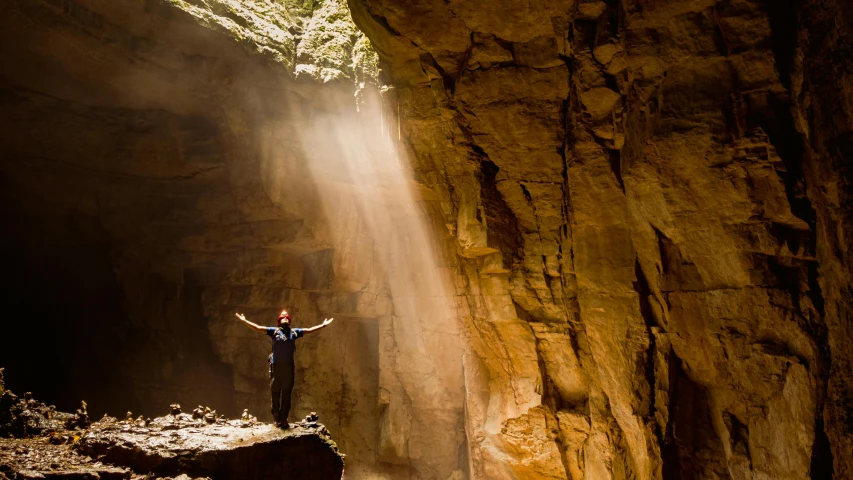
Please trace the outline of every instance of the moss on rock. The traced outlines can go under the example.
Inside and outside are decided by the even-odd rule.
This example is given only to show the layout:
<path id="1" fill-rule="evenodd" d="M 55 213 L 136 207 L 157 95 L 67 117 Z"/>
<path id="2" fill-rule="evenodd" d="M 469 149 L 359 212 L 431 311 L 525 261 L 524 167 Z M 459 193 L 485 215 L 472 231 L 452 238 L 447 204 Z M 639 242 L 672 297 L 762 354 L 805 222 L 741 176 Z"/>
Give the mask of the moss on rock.
<path id="1" fill-rule="evenodd" d="M 296 71 L 297 75 L 308 75 L 324 83 L 341 79 L 356 79 L 356 65 L 354 60 L 355 46 L 364 36 L 353 23 L 346 2 L 342 0 L 326 0 L 315 10 L 311 20 L 307 23 L 302 40 L 299 44 Z"/>
<path id="2" fill-rule="evenodd" d="M 162 0 L 167 3 L 191 15 L 197 22 L 212 29 L 226 33 L 250 51 L 282 64 L 296 76 L 307 76 L 324 83 L 341 79 L 352 79 L 358 86 L 370 78 L 378 77 L 378 59 L 369 42 L 353 23 L 345 0 Z"/>
<path id="3" fill-rule="evenodd" d="M 169 4 L 189 14 L 199 23 L 215 30 L 221 31 L 232 37 L 251 52 L 263 55 L 278 63 L 285 64 L 291 72 L 295 64 L 295 60 L 297 40 L 291 29 L 299 23 L 289 10 L 286 3 L 264 0 L 164 0 Z"/>

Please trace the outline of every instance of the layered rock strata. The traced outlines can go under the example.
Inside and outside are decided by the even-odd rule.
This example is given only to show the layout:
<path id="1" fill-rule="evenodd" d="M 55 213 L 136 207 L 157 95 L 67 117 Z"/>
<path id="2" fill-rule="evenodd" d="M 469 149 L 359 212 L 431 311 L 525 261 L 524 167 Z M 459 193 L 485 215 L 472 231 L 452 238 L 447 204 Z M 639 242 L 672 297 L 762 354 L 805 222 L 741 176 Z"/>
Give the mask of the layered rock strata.
<path id="1" fill-rule="evenodd" d="M 468 463 L 472 478 L 812 478 L 846 477 L 851 454 L 843 419 L 851 409 L 846 386 L 850 300 L 850 174 L 846 157 L 849 59 L 840 53 L 849 45 L 850 19 L 836 2 L 686 1 L 468 2 L 349 0 L 354 20 L 373 42 L 396 89 L 402 135 L 419 180 L 433 189 L 437 223 L 447 224 L 448 264 L 457 272 L 458 318 L 469 342 L 465 370 Z M 442 479 L 454 466 L 439 473 L 417 471 L 417 476 Z"/>

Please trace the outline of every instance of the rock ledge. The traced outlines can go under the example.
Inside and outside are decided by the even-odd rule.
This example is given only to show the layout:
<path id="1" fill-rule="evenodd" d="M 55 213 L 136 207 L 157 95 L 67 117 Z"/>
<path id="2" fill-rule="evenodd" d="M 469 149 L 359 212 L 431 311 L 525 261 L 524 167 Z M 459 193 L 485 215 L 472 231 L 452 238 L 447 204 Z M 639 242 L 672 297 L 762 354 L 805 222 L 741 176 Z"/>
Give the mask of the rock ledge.
<path id="1" fill-rule="evenodd" d="M 156 418 L 143 427 L 109 418 L 93 424 L 80 442 L 80 452 L 109 464 L 120 465 L 139 472 L 150 472 L 160 476 L 183 474 L 198 477 L 255 479 L 274 478 L 306 479 L 340 479 L 343 471 L 343 458 L 325 427 L 315 422 L 303 422 L 285 431 L 265 423 L 250 425 L 238 420 L 208 425 L 185 414 Z"/>
<path id="2" fill-rule="evenodd" d="M 211 478 L 270 479 L 274 478 L 338 480 L 343 476 L 344 458 L 324 426 L 318 423 L 316 414 L 309 415 L 306 419 L 285 429 L 259 422 L 245 410 L 241 420 L 228 420 L 207 408 L 200 407 L 191 415 L 182 413 L 179 405 L 173 404 L 171 414 L 153 419 L 133 419 L 129 411 L 123 422 L 108 416 L 90 424 L 85 401 L 75 414 L 62 413 L 36 400 L 28 393 L 22 398 L 2 389 L 2 370 L 0 370 L 0 438 L 0 456 L 0 480 L 47 478 L 60 479 L 94 479 Z"/>

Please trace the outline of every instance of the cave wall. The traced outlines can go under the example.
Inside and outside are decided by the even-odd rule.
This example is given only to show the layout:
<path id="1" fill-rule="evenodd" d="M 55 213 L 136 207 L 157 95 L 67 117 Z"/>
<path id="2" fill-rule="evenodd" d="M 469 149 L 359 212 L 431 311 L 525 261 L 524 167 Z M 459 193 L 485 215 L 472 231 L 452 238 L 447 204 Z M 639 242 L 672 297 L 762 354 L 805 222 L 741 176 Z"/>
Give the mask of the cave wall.
<path id="1" fill-rule="evenodd" d="M 69 411 L 87 399 L 91 415 L 162 414 L 169 404 L 207 405 L 233 417 L 245 409 L 270 421 L 267 371 L 268 339 L 235 321 L 236 310 L 261 324 L 272 324 L 282 307 L 295 313 L 295 326 L 310 326 L 335 315 L 335 328 L 302 340 L 298 355 L 297 383 L 291 422 L 316 411 L 348 455 L 348 471 L 355 474 L 375 464 L 378 382 L 378 316 L 388 309 L 374 298 L 374 309 L 362 308 L 356 296 L 375 275 L 358 259 L 371 258 L 372 240 L 364 235 L 353 246 L 332 234 L 362 216 L 341 182 L 322 187 L 341 196 L 339 216 L 329 219 L 318 201 L 318 188 L 306 164 L 312 145 L 299 135 L 310 117 L 338 108 L 355 111 L 354 93 L 375 75 L 375 56 L 350 20 L 344 2 L 192 2 L 84 0 L 70 2 L 9 0 L 0 2 L 0 104 L 2 191 L 4 281 L 4 309 L 10 317 L 0 336 L 0 364 L 5 365 L 10 389 L 31 390 L 41 399 Z"/>
<path id="2" fill-rule="evenodd" d="M 849 12 L 835 2 L 693 1 L 466 2 L 349 0 L 354 19 L 379 52 L 399 104 L 401 128 L 418 180 L 433 188 L 444 233 L 455 240 L 459 319 L 470 349 L 465 357 L 466 425 L 470 471 L 473 478 L 821 478 L 848 476 L 851 453 L 844 421 L 849 403 L 845 378 L 849 359 L 849 161 L 847 154 L 849 87 Z"/>
<path id="3" fill-rule="evenodd" d="M 826 327 L 820 332 L 826 340 L 820 348 L 830 362 L 823 413 L 817 417 L 818 427 L 824 427 L 827 437 L 818 440 L 827 443 L 832 453 L 834 473 L 826 466 L 817 471 L 826 478 L 832 472 L 838 479 L 853 475 L 851 428 L 850 423 L 853 395 L 848 378 L 853 352 L 849 347 L 853 332 L 851 326 L 851 300 L 853 296 L 853 284 L 851 258 L 851 242 L 853 227 L 853 186 L 850 155 L 851 149 L 851 88 L 853 81 L 849 59 L 853 30 L 853 9 L 843 2 L 830 1 L 820 2 L 803 2 L 798 15 L 804 28 L 799 31 L 792 78 L 792 88 L 796 101 L 794 113 L 804 145 L 803 169 L 807 191 L 816 215 L 816 246 L 818 262 L 818 281 L 823 299 L 823 311 Z"/>

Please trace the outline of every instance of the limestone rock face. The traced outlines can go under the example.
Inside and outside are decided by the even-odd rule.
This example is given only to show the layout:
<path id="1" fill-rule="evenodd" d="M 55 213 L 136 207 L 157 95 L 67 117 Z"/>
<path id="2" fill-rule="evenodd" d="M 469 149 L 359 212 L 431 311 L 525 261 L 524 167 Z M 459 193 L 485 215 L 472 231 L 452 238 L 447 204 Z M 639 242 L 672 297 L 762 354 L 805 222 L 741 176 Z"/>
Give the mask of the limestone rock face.
<path id="1" fill-rule="evenodd" d="M 465 369 L 467 443 L 471 478 L 808 478 L 850 475 L 851 446 L 844 420 L 850 413 L 848 379 L 851 294 L 849 118 L 850 62 L 841 52 L 849 46 L 851 22 L 838 2 L 684 1 L 408 2 L 349 0 L 354 19 L 375 45 L 396 91 L 401 127 L 417 175 L 437 196 L 435 212 L 455 238 L 459 320 L 468 340 Z M 444 477 L 418 471 L 423 478 Z"/>

